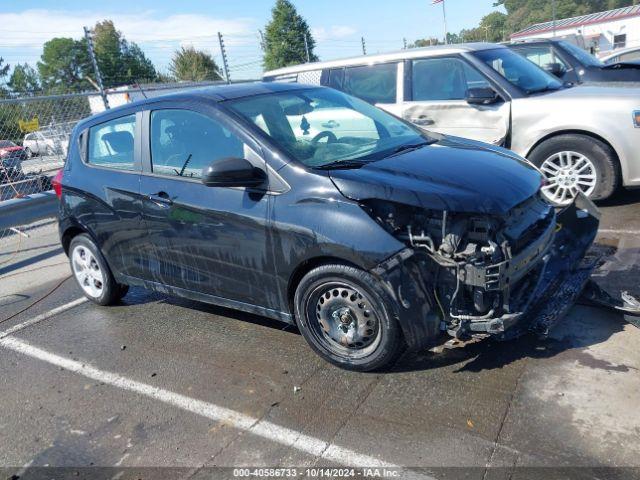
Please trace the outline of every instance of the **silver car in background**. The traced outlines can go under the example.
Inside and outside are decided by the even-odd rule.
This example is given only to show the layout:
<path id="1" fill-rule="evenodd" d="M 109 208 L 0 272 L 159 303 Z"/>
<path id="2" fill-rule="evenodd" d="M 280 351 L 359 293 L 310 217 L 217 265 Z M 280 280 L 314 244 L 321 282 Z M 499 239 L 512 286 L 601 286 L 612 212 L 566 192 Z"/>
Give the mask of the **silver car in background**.
<path id="1" fill-rule="evenodd" d="M 554 77 L 504 46 L 482 43 L 409 49 L 395 53 L 365 56 L 335 61 L 304 64 L 264 73 L 266 81 L 285 81 L 324 85 L 341 90 L 370 102 L 427 130 L 476 140 L 508 148 L 535 164 L 546 176 L 548 182 L 542 190 L 550 201 L 558 205 L 567 205 L 580 192 L 595 200 L 607 198 L 620 186 L 640 186 L 640 89 L 632 87 L 588 86 L 566 87 Z M 332 124 L 341 120 L 331 118 L 333 112 L 327 111 L 318 119 L 304 118 L 310 125 L 320 131 L 330 132 Z"/>

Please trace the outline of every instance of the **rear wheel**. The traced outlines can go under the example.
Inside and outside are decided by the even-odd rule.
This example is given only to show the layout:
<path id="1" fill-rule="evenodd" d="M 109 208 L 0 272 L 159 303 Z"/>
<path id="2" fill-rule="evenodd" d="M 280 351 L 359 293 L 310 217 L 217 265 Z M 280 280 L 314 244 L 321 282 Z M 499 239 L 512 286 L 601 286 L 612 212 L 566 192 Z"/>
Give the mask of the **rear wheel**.
<path id="1" fill-rule="evenodd" d="M 619 168 L 615 153 L 611 147 L 599 140 L 585 135 L 573 134 L 555 136 L 543 142 L 529 155 L 529 160 L 541 169 L 547 180 L 547 185 L 542 187 L 542 192 L 549 201 L 556 205 L 566 205 L 572 202 L 576 195 L 580 192 L 594 200 L 604 199 L 610 196 L 617 188 L 620 182 Z"/>
<path id="2" fill-rule="evenodd" d="M 69 259 L 74 278 L 86 297 L 95 303 L 102 305 L 110 305 L 121 299 L 128 292 L 128 286 L 117 284 L 104 258 L 95 244 L 87 234 L 80 234 L 71 241 L 69 249 Z"/>
<path id="3" fill-rule="evenodd" d="M 295 293 L 295 312 L 301 332 L 308 343 L 322 358 L 342 368 L 360 371 L 371 371 L 391 365 L 405 349 L 405 342 L 398 322 L 391 316 L 391 300 L 375 278 L 365 271 L 344 265 L 335 264 L 319 266 L 303 277 Z"/>
<path id="4" fill-rule="evenodd" d="M 31 159 L 33 156 L 33 152 L 29 149 L 31 148 L 26 147 L 25 150 L 25 155 L 26 159 Z"/>

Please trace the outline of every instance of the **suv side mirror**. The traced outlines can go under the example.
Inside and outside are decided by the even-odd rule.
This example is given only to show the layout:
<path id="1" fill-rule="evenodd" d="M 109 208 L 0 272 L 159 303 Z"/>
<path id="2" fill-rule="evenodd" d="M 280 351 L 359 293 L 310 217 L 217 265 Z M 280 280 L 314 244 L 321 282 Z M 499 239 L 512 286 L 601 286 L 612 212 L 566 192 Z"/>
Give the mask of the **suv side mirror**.
<path id="1" fill-rule="evenodd" d="M 254 166 L 247 160 L 243 158 L 230 157 L 216 160 L 202 170 L 202 183 L 207 186 L 214 187 L 256 187 L 261 185 L 265 182 L 267 177 L 265 171 Z"/>
<path id="2" fill-rule="evenodd" d="M 565 70 L 563 66 L 563 65 L 557 62 L 553 62 L 545 65 L 544 70 L 553 75 L 557 77 L 561 77 L 565 74 Z"/>
<path id="3" fill-rule="evenodd" d="M 489 105 L 498 102 L 500 98 L 496 91 L 491 88 L 487 87 L 481 88 L 471 88 L 467 90 L 467 97 L 466 99 L 467 103 L 474 105 Z"/>

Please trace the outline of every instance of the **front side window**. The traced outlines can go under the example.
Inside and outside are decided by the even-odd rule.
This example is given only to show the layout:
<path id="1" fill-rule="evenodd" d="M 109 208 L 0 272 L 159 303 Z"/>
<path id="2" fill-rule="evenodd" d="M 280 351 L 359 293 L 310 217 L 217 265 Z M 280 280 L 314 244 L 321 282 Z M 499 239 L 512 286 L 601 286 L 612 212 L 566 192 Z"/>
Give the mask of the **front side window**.
<path id="1" fill-rule="evenodd" d="M 362 99 L 370 103 L 383 103 L 387 104 L 396 103 L 397 81 L 397 63 L 350 67 L 345 68 L 342 83 L 342 89 L 344 92 Z"/>
<path id="2" fill-rule="evenodd" d="M 531 61 L 543 69 L 548 68 L 553 63 L 560 63 L 565 70 L 569 70 L 569 66 L 557 56 L 549 46 L 528 46 L 524 47 L 515 48 L 516 52 L 524 56 L 527 60 Z"/>
<path id="3" fill-rule="evenodd" d="M 309 89 L 264 95 L 226 102 L 231 109 L 260 130 L 275 144 L 294 158 L 309 167 L 321 167 L 345 161 L 367 161 L 382 158 L 394 152 L 398 147 L 423 143 L 429 140 L 426 134 L 364 101 L 331 89 Z"/>
<path id="4" fill-rule="evenodd" d="M 123 170 L 134 170 L 134 150 L 135 114 L 115 119 L 89 128 L 89 140 L 87 160 L 88 164 Z"/>
<path id="5" fill-rule="evenodd" d="M 203 168 L 211 164 L 214 160 L 231 157 L 245 158 L 244 144 L 238 137 L 215 120 L 209 117 L 194 111 L 178 109 L 168 109 L 151 111 L 151 124 L 150 139 L 152 170 L 157 174 L 171 176 L 178 176 L 192 178 L 201 178 Z"/>
<path id="6" fill-rule="evenodd" d="M 507 48 L 497 48 L 477 51 L 472 54 L 503 77 L 510 83 L 521 90 L 526 94 L 532 94 L 550 90 L 557 90 L 562 87 L 562 83 L 533 63 L 529 61 L 520 55 Z"/>
<path id="7" fill-rule="evenodd" d="M 417 101 L 460 100 L 466 99 L 468 88 L 487 88 L 492 85 L 478 72 L 461 59 L 455 58 L 431 58 L 412 61 L 412 100 Z"/>
<path id="8" fill-rule="evenodd" d="M 564 41 L 558 42 L 563 49 L 568 52 L 572 55 L 582 64 L 586 66 L 590 66 L 599 67 L 603 66 L 603 63 L 590 53 L 575 45 L 571 43 Z"/>

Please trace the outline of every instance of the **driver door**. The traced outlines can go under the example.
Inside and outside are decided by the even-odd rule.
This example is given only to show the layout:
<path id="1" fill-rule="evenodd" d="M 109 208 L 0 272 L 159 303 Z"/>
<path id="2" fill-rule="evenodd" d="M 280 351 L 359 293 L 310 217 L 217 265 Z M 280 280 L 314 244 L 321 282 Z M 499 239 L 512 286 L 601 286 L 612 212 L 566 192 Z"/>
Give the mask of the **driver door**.
<path id="1" fill-rule="evenodd" d="M 502 100 L 489 105 L 472 105 L 467 102 L 467 91 L 472 88 L 492 88 L 491 84 L 479 71 L 459 57 L 437 57 L 411 60 L 407 62 L 405 75 L 409 75 L 409 87 L 405 93 L 405 100 L 402 105 L 402 117 L 421 128 L 444 134 L 468 138 L 498 145 L 503 145 L 509 131 L 510 103 Z"/>

